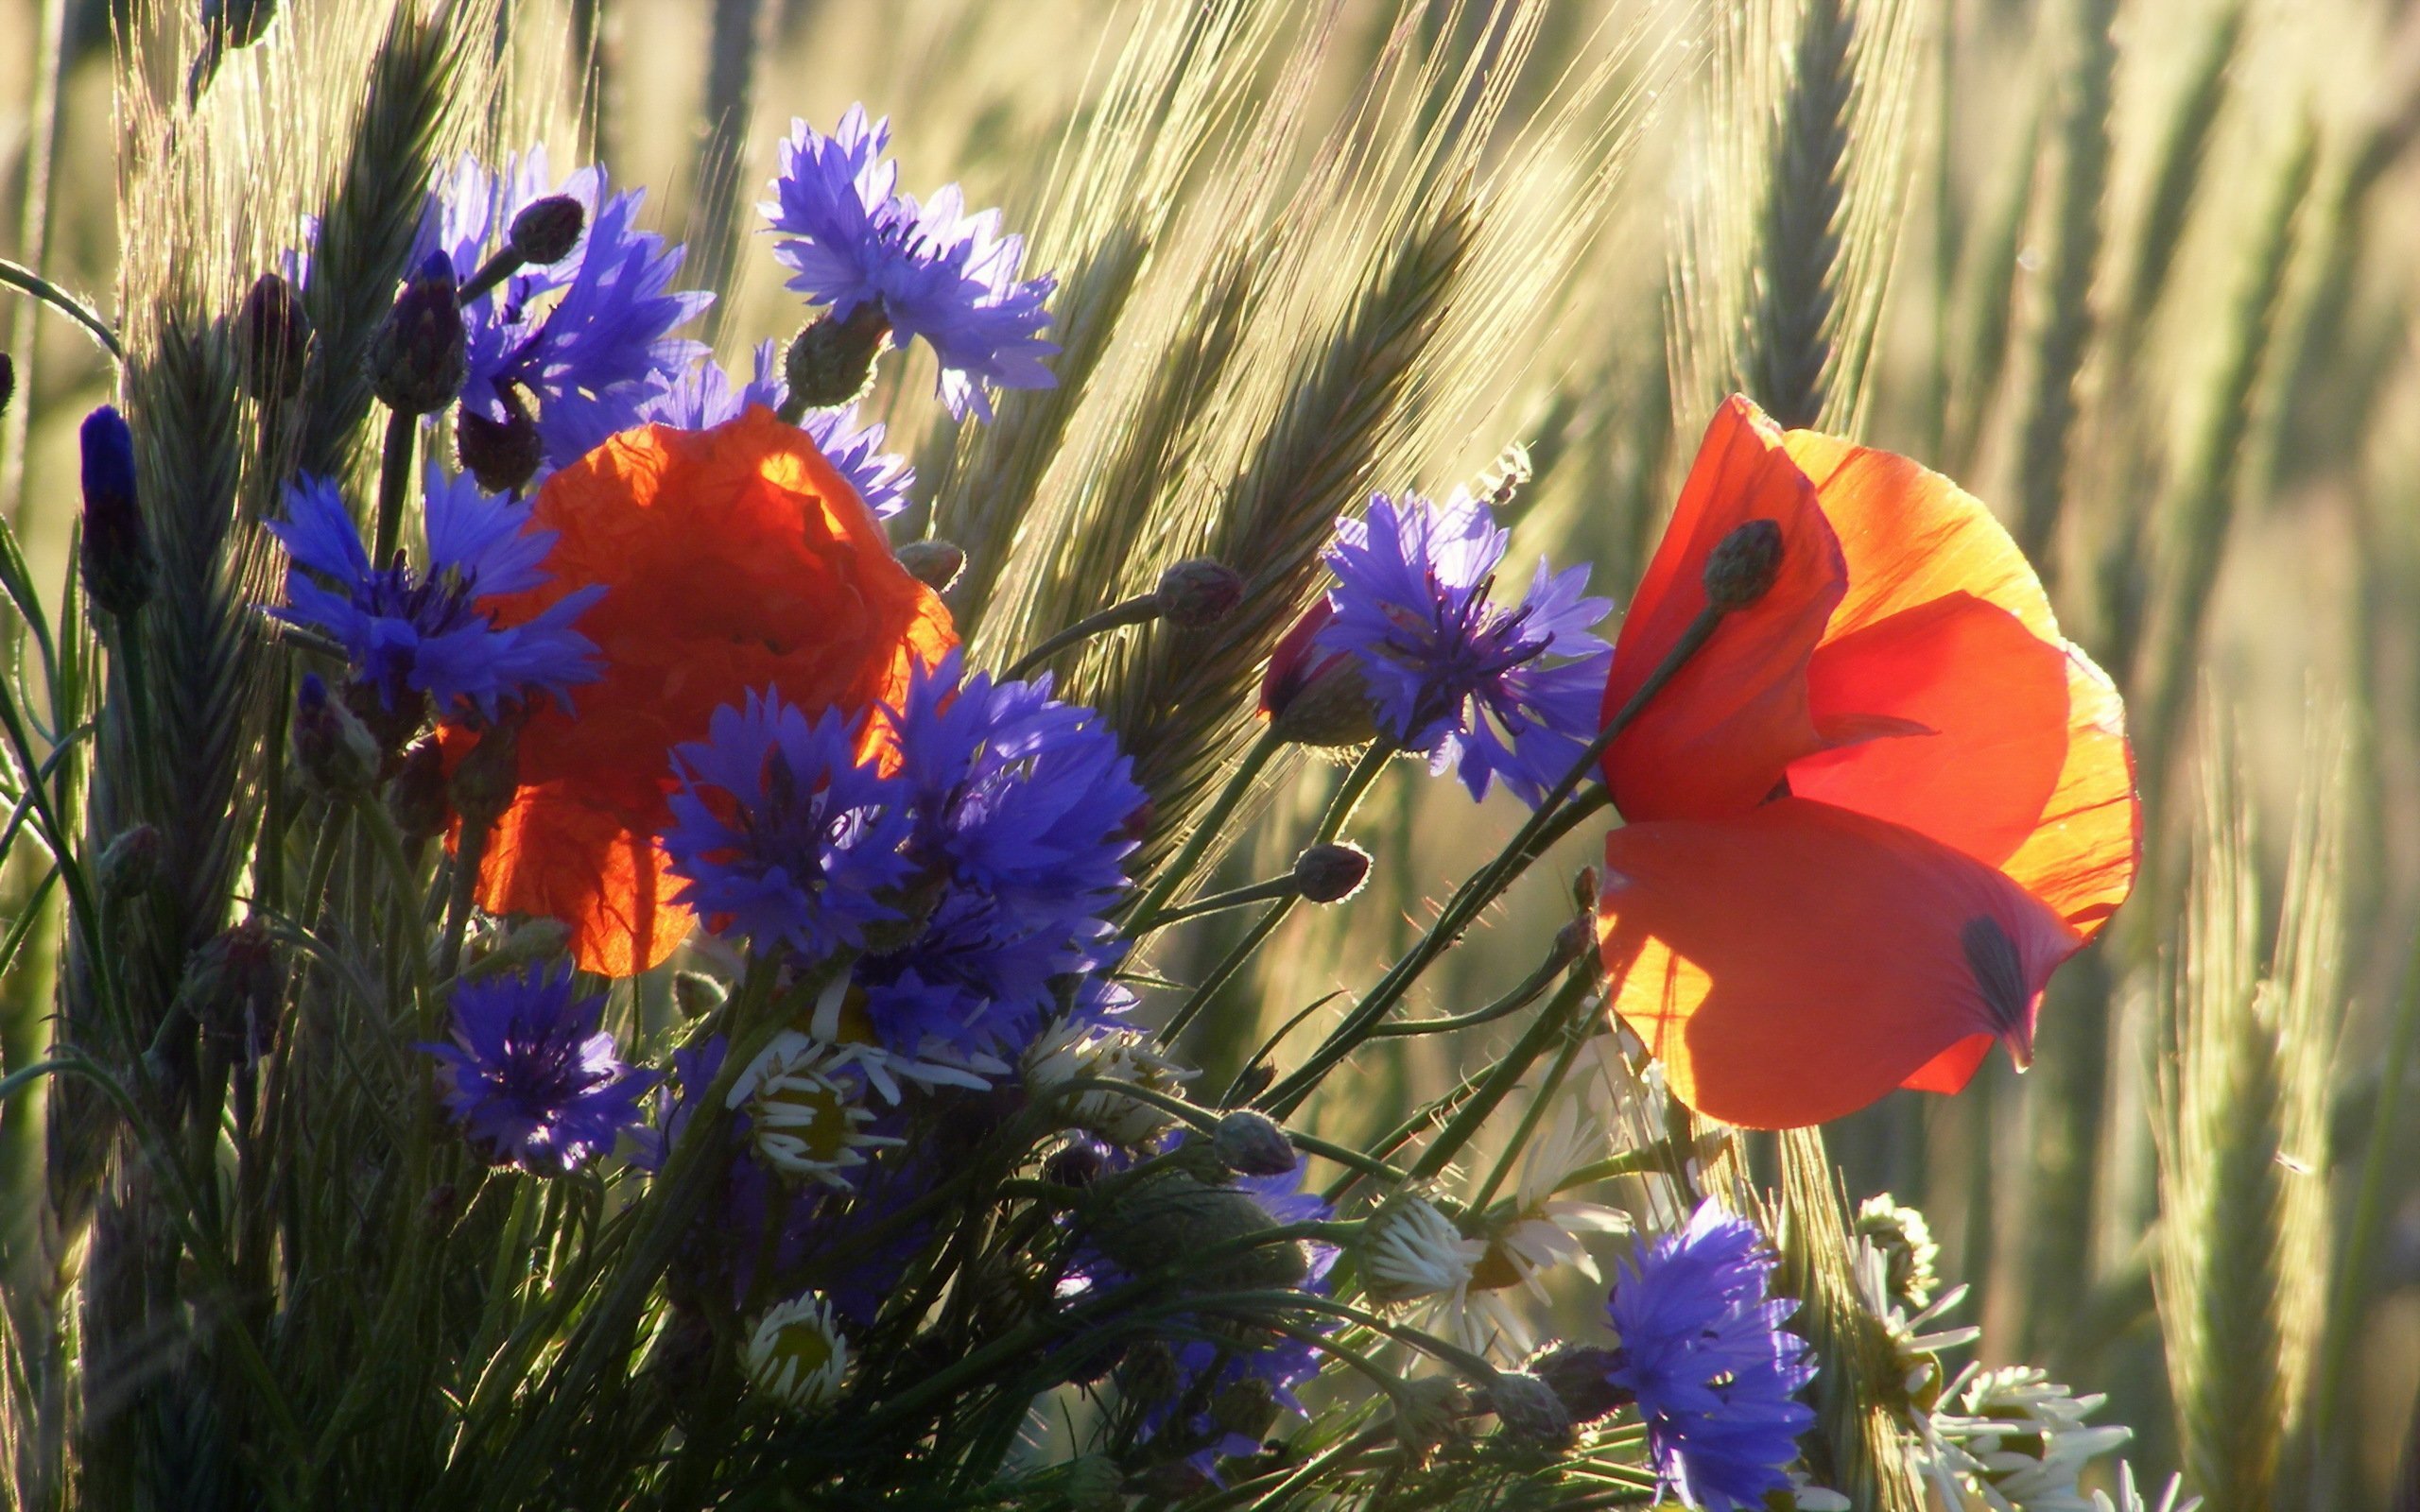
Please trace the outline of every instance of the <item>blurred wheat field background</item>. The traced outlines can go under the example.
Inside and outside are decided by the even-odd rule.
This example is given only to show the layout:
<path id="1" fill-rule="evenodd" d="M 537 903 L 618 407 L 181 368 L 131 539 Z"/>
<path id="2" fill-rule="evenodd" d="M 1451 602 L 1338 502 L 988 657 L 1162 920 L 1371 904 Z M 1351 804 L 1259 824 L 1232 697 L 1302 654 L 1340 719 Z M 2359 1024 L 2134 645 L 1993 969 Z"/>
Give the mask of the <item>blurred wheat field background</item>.
<path id="1" fill-rule="evenodd" d="M 1715 401 L 1740 387 L 1775 413 L 1921 458 L 1991 502 L 2043 568 L 2065 625 L 2126 691 L 2148 815 L 2145 879 L 2110 936 L 2053 987 L 2030 1074 L 1996 1059 L 1959 1099 L 1903 1092 L 1824 1133 L 1855 1200 L 1883 1190 L 1925 1210 L 1992 1359 L 2036 1361 L 2135 1430 L 2137 1467 L 2182 1469 L 2211 1507 L 2420 1508 L 2420 11 L 2407 0 L 556 0 L 506 5 L 440 136 L 446 148 L 593 150 L 691 253 L 683 284 L 729 287 L 704 330 L 727 363 L 792 318 L 750 213 L 792 115 L 826 128 L 856 99 L 892 117 L 903 159 L 1029 232 L 1028 267 L 1057 270 L 1058 389 L 1008 396 L 999 424 L 915 445 L 918 507 L 892 528 L 965 546 L 971 564 L 953 605 L 978 648 L 1028 645 L 1208 546 L 1248 574 L 1277 571 L 1370 488 L 1443 492 L 1527 448 L 1515 551 L 1596 562 L 1595 591 L 1626 598 Z M 165 7 L 9 0 L 0 5 L 0 252 L 110 312 L 163 251 L 126 245 L 122 191 L 147 122 L 119 112 L 114 80 L 193 20 Z M 1408 946 L 1467 864 L 1514 830 L 1521 809 L 1401 778 L 1375 786 L 1350 833 L 1381 860 L 1360 907 L 1302 914 L 1198 1019 L 1188 1048 L 1217 1087 L 1282 1024 Z M 78 421 L 115 380 L 83 332 L 11 292 L 0 311 L 20 389 L 0 434 L 0 500 L 42 583 L 66 578 Z M 320 114 L 253 127 L 283 145 L 222 274 L 232 301 L 319 193 L 362 85 L 359 58 L 389 0 L 287 0 L 280 58 L 225 64 L 288 75 Z M 1128 732 L 1184 726 L 1207 686 L 1248 687 L 1256 664 L 1195 666 L 1152 634 L 1067 662 L 1072 685 Z M 1569 911 L 1552 893 L 1589 854 L 1575 841 L 1423 985 L 1421 1011 L 1464 1012 L 1535 960 Z M 1462 1071 L 1422 1039 L 1364 1064 L 1307 1119 L 1362 1138 Z M 0 1247 L 23 1286 L 42 1186 L 37 1099 L 18 1095 L 0 1128 Z M 1236 884 L 1283 869 L 1326 804 L 1327 783 L 1270 804 L 1221 869 Z M 56 963 L 22 957 L 0 988 L 7 1064 L 40 1058 Z M 1149 787 L 1204 798 L 1237 736 L 1189 728 Z M 1206 928 L 1153 968 L 1194 982 L 1235 942 Z M 872 406 L 908 425 L 932 373 L 912 364 Z M 1198 67 L 1121 66 L 1150 47 L 1197 50 Z M 0 916 L 52 905 L 7 877 Z"/>

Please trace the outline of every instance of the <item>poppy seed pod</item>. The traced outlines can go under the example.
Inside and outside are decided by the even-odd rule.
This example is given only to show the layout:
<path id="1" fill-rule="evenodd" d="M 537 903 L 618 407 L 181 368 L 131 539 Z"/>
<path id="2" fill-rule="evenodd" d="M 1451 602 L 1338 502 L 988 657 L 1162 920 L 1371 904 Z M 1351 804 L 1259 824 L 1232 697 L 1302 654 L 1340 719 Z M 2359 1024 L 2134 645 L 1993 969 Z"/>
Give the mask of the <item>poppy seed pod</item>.
<path id="1" fill-rule="evenodd" d="M 292 719 L 291 735 L 296 761 L 308 781 L 324 793 L 354 794 L 368 790 L 380 765 L 376 741 L 355 714 L 333 696 L 318 674 L 306 674 L 302 680 Z"/>
<path id="2" fill-rule="evenodd" d="M 1610 1374 L 1619 1363 L 1618 1352 L 1607 1349 L 1558 1344 L 1530 1359 L 1528 1368 L 1530 1374 L 1549 1388 L 1573 1423 L 1583 1426 L 1603 1420 L 1634 1399 L 1629 1391 L 1611 1383 Z"/>
<path id="3" fill-rule="evenodd" d="M 130 429 L 115 408 L 104 404 L 87 416 L 80 432 L 83 507 L 79 558 L 85 587 L 95 604 L 120 621 L 137 612 L 152 594 L 156 568 L 138 503 L 135 461 Z"/>
<path id="4" fill-rule="evenodd" d="M 302 387 L 311 335 L 310 322 L 291 284 L 276 273 L 267 273 L 257 278 L 245 298 L 239 316 L 245 361 L 243 381 L 246 391 L 259 400 L 293 398 Z"/>
<path id="5" fill-rule="evenodd" d="M 871 387 L 874 361 L 890 333 L 889 323 L 877 303 L 868 301 L 842 321 L 824 315 L 802 329 L 786 352 L 784 370 L 789 407 L 801 411 L 835 408 L 854 403 Z"/>
<path id="6" fill-rule="evenodd" d="M 468 376 L 467 344 L 455 271 L 445 252 L 432 252 L 408 280 L 372 337 L 367 359 L 374 394 L 392 409 L 410 416 L 435 413 L 454 402 Z"/>
<path id="7" fill-rule="evenodd" d="M 956 583 L 966 563 L 966 553 L 953 542 L 938 540 L 909 541 L 897 548 L 894 554 L 900 565 L 911 576 L 938 593 L 945 593 Z"/>
<path id="8" fill-rule="evenodd" d="M 1324 843 L 1308 848 L 1299 854 L 1292 869 L 1292 878 L 1302 899 L 1314 903 L 1324 904 L 1344 901 L 1359 889 L 1368 876 L 1372 859 L 1367 851 L 1347 843 Z"/>
<path id="9" fill-rule="evenodd" d="M 1703 586 L 1709 604 L 1720 610 L 1732 610 L 1747 608 L 1762 598 L 1776 579 L 1785 545 L 1781 526 L 1777 521 L 1761 518 L 1747 520 L 1728 532 L 1709 554 L 1703 573 Z"/>
<path id="10" fill-rule="evenodd" d="M 1230 567 L 1210 558 L 1197 558 L 1177 562 L 1164 571 L 1154 593 L 1162 617 L 1184 628 L 1201 628 L 1213 626 L 1227 618 L 1242 601 L 1246 586 L 1241 576 Z"/>
<path id="11" fill-rule="evenodd" d="M 509 246 L 527 266 L 544 266 L 562 261 L 576 249 L 586 223 L 586 211 L 579 201 L 563 194 L 535 199 L 514 216 L 508 233 Z"/>
<path id="12" fill-rule="evenodd" d="M 1264 1114 L 1248 1109 L 1237 1109 L 1222 1116 L 1212 1134 L 1211 1149 L 1224 1168 L 1246 1177 L 1274 1177 L 1293 1172 L 1300 1160 L 1286 1131 Z"/>

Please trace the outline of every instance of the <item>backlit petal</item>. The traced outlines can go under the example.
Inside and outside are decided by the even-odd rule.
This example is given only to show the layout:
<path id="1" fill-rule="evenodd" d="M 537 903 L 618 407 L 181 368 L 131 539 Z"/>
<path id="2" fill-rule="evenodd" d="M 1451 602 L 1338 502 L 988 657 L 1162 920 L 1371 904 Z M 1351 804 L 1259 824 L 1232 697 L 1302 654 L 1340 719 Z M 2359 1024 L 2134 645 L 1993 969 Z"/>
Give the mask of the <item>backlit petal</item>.
<path id="1" fill-rule="evenodd" d="M 2141 815 L 2121 698 L 2112 681 L 2080 648 L 2063 643 L 2068 689 L 2068 740 L 2065 764 L 2031 837 L 2000 866 L 2009 876 L 2048 904 L 2087 938 L 2097 932 L 2129 894 L 2138 867 L 2141 848 Z"/>

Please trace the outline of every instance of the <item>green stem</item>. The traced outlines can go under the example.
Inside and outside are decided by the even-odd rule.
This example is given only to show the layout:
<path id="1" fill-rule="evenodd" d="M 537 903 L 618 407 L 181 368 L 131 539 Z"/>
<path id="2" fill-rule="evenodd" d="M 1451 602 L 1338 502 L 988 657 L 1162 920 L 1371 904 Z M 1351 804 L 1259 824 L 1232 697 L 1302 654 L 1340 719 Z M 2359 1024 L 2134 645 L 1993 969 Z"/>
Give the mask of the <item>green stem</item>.
<path id="1" fill-rule="evenodd" d="M 390 411 L 383 445 L 372 559 L 372 569 L 384 569 L 392 559 L 398 548 L 402 524 L 413 463 L 418 418 L 402 410 Z"/>
<path id="2" fill-rule="evenodd" d="M 449 980 L 458 975 L 471 912 L 475 901 L 477 886 L 493 825 L 463 825 L 449 890 L 446 927 L 437 971 L 440 980 Z"/>
<path id="3" fill-rule="evenodd" d="M 1414 1180 L 1426 1180 L 1439 1175 L 1473 1136 L 1555 1037 L 1564 1032 L 1573 1009 L 1585 998 L 1593 984 L 1586 971 L 1574 971 L 1547 1008 L 1539 1014 L 1512 1051 L 1493 1068 L 1484 1081 L 1426 1149 L 1409 1173 Z"/>
<path id="4" fill-rule="evenodd" d="M 1478 1193 L 1472 1200 L 1472 1206 L 1484 1211 L 1493 1201 L 1508 1177 L 1514 1160 L 1524 1152 L 1545 1111 L 1560 1089 L 1587 1037 L 1577 1034 L 1565 1034 L 1564 1042 L 1542 1085 L 1530 1098 L 1521 1118 Z"/>
<path id="5" fill-rule="evenodd" d="M 1196 824 L 1174 857 L 1162 868 L 1151 886 L 1132 908 L 1131 918 L 1148 922 L 1167 905 L 1197 867 L 1272 757 L 1285 744 L 1270 730 L 1266 731 L 1250 747 L 1200 821 Z"/>
<path id="6" fill-rule="evenodd" d="M 1555 952 L 1510 992 L 1485 1007 L 1467 1014 L 1437 1019 L 1407 1021 L 1374 1025 L 1370 1032 L 1370 1039 L 1453 1032 L 1478 1026 L 1505 1018 L 1536 1001 L 1572 963 L 1560 950 Z"/>
<path id="7" fill-rule="evenodd" d="M 1290 901 L 1299 896 L 1299 885 L 1289 870 L 1283 875 L 1172 906 L 1137 928 L 1136 933 L 1140 934 L 1189 919 L 1263 902 Z"/>
<path id="8" fill-rule="evenodd" d="M 1133 596 L 1088 616 L 1052 635 L 1027 652 L 1002 675 L 1001 681 L 1020 680 L 1030 677 L 1056 654 L 1093 636 L 1120 627 L 1150 623 L 1162 615 L 1162 605 L 1155 592 Z"/>
<path id="9" fill-rule="evenodd" d="M 73 319 L 112 358 L 123 363 L 125 354 L 118 337 L 104 319 L 86 303 L 31 269 L 8 259 L 0 257 L 0 284 L 14 287 Z"/>

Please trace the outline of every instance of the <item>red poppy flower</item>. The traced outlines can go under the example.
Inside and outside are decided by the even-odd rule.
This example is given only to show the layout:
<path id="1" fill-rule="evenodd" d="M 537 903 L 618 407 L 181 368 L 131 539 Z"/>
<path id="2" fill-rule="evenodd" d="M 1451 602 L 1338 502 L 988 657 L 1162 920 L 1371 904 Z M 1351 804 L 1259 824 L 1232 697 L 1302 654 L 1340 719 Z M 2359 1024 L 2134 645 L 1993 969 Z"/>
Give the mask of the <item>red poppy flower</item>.
<path id="1" fill-rule="evenodd" d="M 2038 579 L 2004 529 L 1974 497 L 1907 459 L 1809 432 L 1782 433 L 1746 400 L 1734 397 L 1716 417 L 1621 632 L 1605 694 L 1609 715 L 1645 681 L 1706 602 L 1701 576 L 1713 546 L 1747 520 L 1774 520 L 1784 541 L 1777 579 L 1756 603 L 1735 611 L 1609 747 L 1603 771 L 1628 825 L 1609 836 L 1599 931 L 1617 1010 L 1663 1061 L 1671 1091 L 1690 1106 L 1741 1125 L 1774 1127 L 1818 1123 L 1866 1105 L 1898 1085 L 1954 1092 L 1966 1083 L 1996 1038 L 2025 1064 L 2042 987 L 2126 897 L 2137 861 L 2139 818 L 2118 695 L 2087 656 L 2062 639 Z"/>
<path id="2" fill-rule="evenodd" d="M 581 968 L 624 976 L 660 963 L 691 926 L 657 838 L 668 820 L 671 747 L 705 737 L 713 711 L 768 687 L 812 713 L 836 704 L 853 710 L 901 698 L 914 662 L 935 663 L 958 638 L 939 597 L 896 563 L 879 523 L 802 432 L 754 405 L 737 419 L 704 432 L 651 425 L 622 433 L 546 481 L 534 499 L 533 525 L 561 532 L 548 558 L 549 582 L 494 604 L 508 623 L 541 611 L 556 598 L 592 583 L 609 587 L 579 627 L 601 650 L 602 680 L 578 689 L 573 709 L 542 707 L 519 734 L 517 793 L 491 836 L 477 899 L 490 911 L 550 915 L 571 925 Z M 457 752 L 475 741 L 458 730 L 447 734 Z"/>

